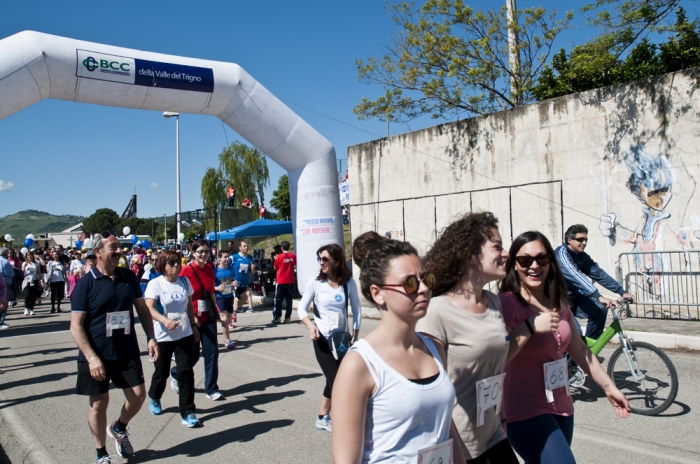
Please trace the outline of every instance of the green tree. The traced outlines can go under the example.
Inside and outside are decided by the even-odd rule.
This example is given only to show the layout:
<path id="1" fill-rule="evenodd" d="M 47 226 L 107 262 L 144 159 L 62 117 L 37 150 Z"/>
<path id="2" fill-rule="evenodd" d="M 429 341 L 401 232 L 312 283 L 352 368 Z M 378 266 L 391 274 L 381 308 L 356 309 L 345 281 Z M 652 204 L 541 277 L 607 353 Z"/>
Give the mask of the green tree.
<path id="1" fill-rule="evenodd" d="M 113 210 L 109 208 L 101 208 L 83 221 L 83 231 L 90 234 L 100 233 L 104 231 L 113 231 L 118 234 L 120 234 L 122 230 L 115 230 L 120 223 L 120 219 L 117 213 Z"/>
<path id="2" fill-rule="evenodd" d="M 465 114 L 486 114 L 533 101 L 531 90 L 541 69 L 546 63 L 556 37 L 569 23 L 574 14 L 568 12 L 564 19 L 557 20 L 555 11 L 548 12 L 540 7 L 519 10 L 514 13 L 514 21 L 509 21 L 505 8 L 478 11 L 464 4 L 463 0 L 429 0 L 418 9 L 404 2 L 392 5 L 386 9 L 401 30 L 387 47 L 384 57 L 355 61 L 361 83 L 382 85 L 386 93 L 375 100 L 364 98 L 352 111 L 361 119 L 377 118 L 383 120 L 407 121 L 429 113 L 434 118 Z M 509 62 L 511 47 L 518 54 L 521 64 L 512 70 Z M 509 44 L 508 36 L 510 30 L 518 37 L 514 45 Z"/>
<path id="3" fill-rule="evenodd" d="M 277 210 L 277 219 L 283 219 L 291 217 L 291 208 L 288 175 L 284 174 L 279 179 L 277 188 L 273 193 L 272 198 L 270 201 L 270 205 Z"/>
<path id="4" fill-rule="evenodd" d="M 264 204 L 264 189 L 269 183 L 269 172 L 265 155 L 258 150 L 239 142 L 233 142 L 230 146 L 225 148 L 219 155 L 219 168 L 207 168 L 201 183 L 201 194 L 203 202 L 205 208 L 213 207 L 220 208 L 227 204 L 226 188 L 230 185 L 236 189 L 236 203 L 233 208 L 241 208 L 241 201 L 247 197 L 251 200 L 254 208 L 258 208 L 260 204 Z M 213 225 L 208 222 L 207 229 L 212 229 Z"/>

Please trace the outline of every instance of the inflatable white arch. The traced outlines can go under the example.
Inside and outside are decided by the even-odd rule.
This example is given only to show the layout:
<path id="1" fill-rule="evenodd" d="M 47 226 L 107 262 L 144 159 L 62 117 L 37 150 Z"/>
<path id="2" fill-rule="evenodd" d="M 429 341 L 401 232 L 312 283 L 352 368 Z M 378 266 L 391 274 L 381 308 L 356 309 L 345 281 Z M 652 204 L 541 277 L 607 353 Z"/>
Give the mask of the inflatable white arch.
<path id="1" fill-rule="evenodd" d="M 0 40 L 0 120 L 47 98 L 129 108 L 211 115 L 219 118 L 249 142 L 288 171 L 296 249 L 298 256 L 298 278 L 301 291 L 318 270 L 315 252 L 321 245 L 331 243 L 343 244 L 335 150 L 328 141 L 236 64 L 181 57 L 141 51 L 88 42 L 30 31 L 25 31 Z"/>

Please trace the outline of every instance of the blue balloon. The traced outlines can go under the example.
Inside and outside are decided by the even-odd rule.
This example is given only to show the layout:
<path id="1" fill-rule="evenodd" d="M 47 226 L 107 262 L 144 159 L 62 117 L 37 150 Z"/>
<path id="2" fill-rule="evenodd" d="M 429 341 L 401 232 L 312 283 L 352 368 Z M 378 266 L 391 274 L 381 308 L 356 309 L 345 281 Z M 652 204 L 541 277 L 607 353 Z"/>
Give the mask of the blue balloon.
<path id="1" fill-rule="evenodd" d="M 81 249 L 82 249 L 83 242 L 79 240 L 76 240 L 75 243 L 75 247 L 80 250 Z"/>
<path id="2" fill-rule="evenodd" d="M 138 241 L 138 237 L 135 235 L 133 235 L 131 239 L 131 243 L 135 245 Z"/>
<path id="3" fill-rule="evenodd" d="M 30 238 L 26 238 L 24 242 L 24 246 L 29 247 L 30 247 L 34 244 L 34 240 Z"/>
<path id="4" fill-rule="evenodd" d="M 151 247 L 151 244 L 149 240 L 143 240 L 142 243 L 142 247 L 147 250 Z"/>

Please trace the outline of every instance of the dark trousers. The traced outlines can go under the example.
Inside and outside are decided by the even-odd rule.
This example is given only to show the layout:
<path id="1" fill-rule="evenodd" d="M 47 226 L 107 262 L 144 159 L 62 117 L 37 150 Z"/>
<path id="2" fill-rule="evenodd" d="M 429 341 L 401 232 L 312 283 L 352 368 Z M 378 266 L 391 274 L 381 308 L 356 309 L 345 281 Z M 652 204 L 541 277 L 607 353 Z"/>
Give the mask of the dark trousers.
<path id="1" fill-rule="evenodd" d="M 583 295 L 579 295 L 572 299 L 571 306 L 576 317 L 583 319 L 588 319 L 586 332 L 585 336 L 595 339 L 599 338 L 604 331 L 608 310 L 598 300 Z"/>
<path id="2" fill-rule="evenodd" d="M 233 208 L 235 203 L 235 194 L 234 196 L 228 197 L 228 206 L 229 208 Z"/>
<path id="3" fill-rule="evenodd" d="M 60 309 L 61 302 L 64 297 L 65 285 L 65 281 L 61 281 L 57 282 L 50 282 L 51 302 L 52 309 L 56 308 L 56 302 L 59 309 Z"/>
<path id="4" fill-rule="evenodd" d="M 516 464 L 520 463 L 507 438 L 494 445 L 476 458 L 466 460 L 467 464 Z"/>
<path id="5" fill-rule="evenodd" d="M 207 394 L 212 394 L 219 391 L 218 380 L 218 356 L 219 352 L 217 336 L 217 327 L 216 322 L 207 322 L 199 327 L 200 342 L 193 343 L 192 354 L 192 367 L 194 367 L 200 358 L 200 344 L 201 346 L 201 355 L 204 359 L 205 381 L 205 389 Z M 172 376 L 177 379 L 177 365 L 171 369 Z"/>
<path id="6" fill-rule="evenodd" d="M 331 399 L 333 385 L 341 362 L 336 360 L 328 347 L 327 340 L 322 334 L 319 339 L 313 341 L 315 355 L 318 363 L 326 379 L 326 384 L 324 389 L 323 396 L 328 399 Z"/>
<path id="7" fill-rule="evenodd" d="M 152 377 L 152 381 L 149 391 L 149 398 L 160 400 L 161 399 L 170 374 L 171 357 L 174 352 L 177 369 L 176 377 L 179 387 L 179 407 L 180 413 L 183 418 L 190 412 L 195 412 L 195 406 L 194 402 L 195 394 L 195 389 L 192 354 L 193 352 L 193 334 L 175 341 L 171 341 L 157 342 L 159 350 L 159 355 L 155 363 L 155 370 Z"/>
<path id="8" fill-rule="evenodd" d="M 528 419 L 508 423 L 507 428 L 508 438 L 513 448 L 524 460 L 526 464 L 575 464 L 575 460 L 570 447 L 573 435 L 574 423 L 574 417 L 549 414 L 545 414 Z"/>
<path id="9" fill-rule="evenodd" d="M 36 302 L 38 298 L 41 294 L 41 289 L 39 281 L 37 279 L 32 286 L 28 285 L 23 290 L 25 301 L 25 308 L 32 310 L 34 309 Z"/>
<path id="10" fill-rule="evenodd" d="M 281 308 L 283 299 L 286 303 L 286 307 L 285 318 L 290 318 L 292 311 L 292 296 L 294 285 L 293 283 L 291 284 L 276 284 L 275 299 L 273 314 L 275 319 L 277 319 L 281 317 L 282 312 Z"/>

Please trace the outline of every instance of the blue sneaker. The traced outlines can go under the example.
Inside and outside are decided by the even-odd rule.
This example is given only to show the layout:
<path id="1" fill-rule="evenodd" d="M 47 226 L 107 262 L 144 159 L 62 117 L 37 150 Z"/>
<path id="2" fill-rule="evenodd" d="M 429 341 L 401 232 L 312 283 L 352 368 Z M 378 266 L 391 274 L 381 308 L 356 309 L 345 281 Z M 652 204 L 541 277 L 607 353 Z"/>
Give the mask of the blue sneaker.
<path id="1" fill-rule="evenodd" d="M 159 415 L 163 413 L 162 408 L 160 400 L 154 399 L 150 399 L 149 409 L 152 414 L 155 415 Z"/>
<path id="2" fill-rule="evenodd" d="M 183 419 L 182 417 L 182 424 L 186 424 L 189 428 L 193 428 L 202 427 L 202 423 L 198 420 L 193 412 L 189 412 Z"/>

